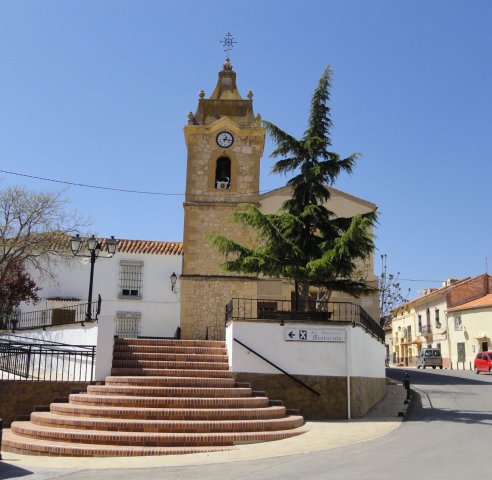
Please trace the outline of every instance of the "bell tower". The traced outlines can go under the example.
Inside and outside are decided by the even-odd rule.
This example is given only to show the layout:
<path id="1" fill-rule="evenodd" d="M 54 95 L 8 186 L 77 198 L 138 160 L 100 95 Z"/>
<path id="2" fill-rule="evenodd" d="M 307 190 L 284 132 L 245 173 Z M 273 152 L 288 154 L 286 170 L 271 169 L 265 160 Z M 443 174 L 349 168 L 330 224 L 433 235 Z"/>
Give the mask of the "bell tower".
<path id="1" fill-rule="evenodd" d="M 224 335 L 224 306 L 233 297 L 256 297 L 257 279 L 223 271 L 219 265 L 226 260 L 208 240 L 209 234 L 219 234 L 242 242 L 252 239 L 252 233 L 231 219 L 240 204 L 248 203 L 259 204 L 259 165 L 264 146 L 265 131 L 260 125 L 260 117 L 253 114 L 253 94 L 249 92 L 246 99 L 242 98 L 236 86 L 236 76 L 228 57 L 219 73 L 216 86 L 210 97 L 206 99 L 203 90 L 199 93 L 198 107 L 195 114 L 190 112 L 184 132 L 187 149 L 187 170 L 184 208 L 183 263 L 181 282 L 181 313 L 180 324 L 183 338 L 200 339 L 207 337 L 221 339 Z"/>

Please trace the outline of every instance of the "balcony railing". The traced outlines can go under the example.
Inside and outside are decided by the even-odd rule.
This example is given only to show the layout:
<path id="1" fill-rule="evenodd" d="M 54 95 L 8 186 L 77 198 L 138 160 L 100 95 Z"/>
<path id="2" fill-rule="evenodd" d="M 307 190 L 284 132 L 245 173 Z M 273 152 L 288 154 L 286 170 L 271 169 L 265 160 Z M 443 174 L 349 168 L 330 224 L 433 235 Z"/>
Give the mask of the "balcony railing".
<path id="1" fill-rule="evenodd" d="M 42 341 L 25 338 L 21 340 L 12 336 L 0 337 L 0 380 L 56 381 L 93 381 L 96 351 L 96 346 L 67 345 L 55 342 Z"/>
<path id="2" fill-rule="evenodd" d="M 20 330 L 37 329 L 41 328 L 46 329 L 47 327 L 65 325 L 76 323 L 81 323 L 86 321 L 87 308 L 89 304 L 85 303 L 65 307 L 13 314 L 8 316 L 0 317 L 0 330 Z M 98 300 L 90 303 L 91 318 L 96 321 L 101 310 L 101 297 L 99 296 Z"/>
<path id="3" fill-rule="evenodd" d="M 432 333 L 432 330 L 430 325 L 424 325 L 420 326 L 420 333 L 423 335 L 427 335 Z"/>
<path id="4" fill-rule="evenodd" d="M 257 320 L 262 319 L 279 320 L 282 325 L 284 321 L 294 321 L 347 322 L 361 326 L 384 343 L 385 334 L 383 329 L 360 305 L 348 302 L 299 301 L 296 309 L 293 301 L 289 300 L 256 299 L 246 298 L 234 298 L 225 306 L 225 319 L 226 323 L 233 320 Z"/>

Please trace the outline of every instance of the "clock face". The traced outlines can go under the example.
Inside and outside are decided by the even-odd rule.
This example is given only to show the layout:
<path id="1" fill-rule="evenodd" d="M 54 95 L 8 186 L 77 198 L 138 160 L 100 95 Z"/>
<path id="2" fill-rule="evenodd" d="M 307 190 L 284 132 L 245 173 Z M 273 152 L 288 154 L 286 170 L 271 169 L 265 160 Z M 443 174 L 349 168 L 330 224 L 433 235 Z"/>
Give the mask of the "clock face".
<path id="1" fill-rule="evenodd" d="M 219 146 L 223 148 L 227 148 L 231 146 L 233 143 L 234 139 L 232 134 L 228 132 L 222 132 L 217 135 L 216 141 Z"/>

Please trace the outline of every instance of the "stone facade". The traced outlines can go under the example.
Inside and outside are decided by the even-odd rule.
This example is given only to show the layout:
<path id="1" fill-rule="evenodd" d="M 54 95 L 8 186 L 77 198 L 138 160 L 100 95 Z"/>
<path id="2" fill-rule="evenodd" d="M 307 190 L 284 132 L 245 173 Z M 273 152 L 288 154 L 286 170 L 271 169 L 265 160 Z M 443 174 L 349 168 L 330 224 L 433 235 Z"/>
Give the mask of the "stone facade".
<path id="1" fill-rule="evenodd" d="M 252 111 L 252 93 L 246 101 L 241 98 L 235 84 L 235 73 L 229 69 L 219 72 L 219 80 L 211 97 L 207 99 L 201 94 L 196 115 L 190 114 L 189 124 L 183 128 L 188 152 L 187 163 L 186 194 L 184 206 L 183 263 L 181 281 L 181 316 L 180 323 L 183 338 L 224 338 L 224 308 L 232 297 L 257 297 L 256 279 L 224 272 L 220 265 L 226 260 L 211 243 L 209 235 L 219 234 L 243 243 L 253 242 L 252 231 L 244 228 L 233 221 L 233 216 L 245 202 L 258 205 L 259 193 L 259 162 L 264 149 L 265 130 L 258 126 Z M 224 178 L 218 176 L 219 164 L 224 158 L 228 166 L 223 188 L 218 188 L 218 181 Z M 226 147 L 218 144 L 217 136 L 224 131 L 231 135 L 232 143 Z"/>
<path id="2" fill-rule="evenodd" d="M 296 375 L 297 378 L 318 392 L 319 396 L 300 385 L 285 375 L 249 373 L 235 373 L 234 375 L 237 381 L 251 383 L 254 390 L 264 390 L 270 399 L 282 399 L 286 408 L 299 409 L 302 416 L 308 420 L 330 420 L 347 418 L 347 377 L 310 376 L 304 375 Z M 386 378 L 351 377 L 351 417 L 360 417 L 366 414 L 369 409 L 384 397 L 386 390 Z"/>
<path id="3" fill-rule="evenodd" d="M 25 415 L 30 415 L 36 405 L 48 405 L 53 402 L 55 397 L 67 397 L 73 389 L 85 389 L 89 383 L 85 382 L 32 381 L 31 381 L 0 381 L 0 417 L 4 422 L 9 424 L 16 416 Z"/>

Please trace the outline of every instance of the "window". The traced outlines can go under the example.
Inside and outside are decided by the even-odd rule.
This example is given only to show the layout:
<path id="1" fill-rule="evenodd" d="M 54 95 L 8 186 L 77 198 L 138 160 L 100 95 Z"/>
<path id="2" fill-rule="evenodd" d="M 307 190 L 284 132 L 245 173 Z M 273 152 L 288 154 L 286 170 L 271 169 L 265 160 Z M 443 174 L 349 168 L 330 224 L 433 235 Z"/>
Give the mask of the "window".
<path id="1" fill-rule="evenodd" d="M 418 318 L 418 329 L 420 333 L 422 330 L 422 317 L 419 313 Z"/>
<path id="2" fill-rule="evenodd" d="M 441 324 L 440 321 L 439 312 L 440 314 L 439 309 L 436 308 L 435 311 L 435 323 L 437 328 L 440 328 Z"/>
<path id="3" fill-rule="evenodd" d="M 461 317 L 454 317 L 454 320 L 455 330 L 462 330 L 462 326 Z"/>
<path id="4" fill-rule="evenodd" d="M 142 298 L 142 290 L 143 262 L 120 261 L 119 293 L 119 298 Z"/>
<path id="5" fill-rule="evenodd" d="M 231 160 L 226 157 L 220 157 L 217 161 L 216 165 L 215 182 L 215 188 L 219 190 L 229 190 L 231 186 Z"/>
<path id="6" fill-rule="evenodd" d="M 428 326 L 430 323 L 430 310 L 428 307 L 426 310 L 426 322 Z"/>
<path id="7" fill-rule="evenodd" d="M 141 328 L 141 312 L 134 312 L 118 311 L 116 316 L 115 335 L 122 338 L 136 338 L 140 334 Z"/>
<path id="8" fill-rule="evenodd" d="M 440 353 L 441 351 L 441 343 L 436 343 L 436 347 L 439 351 Z"/>

